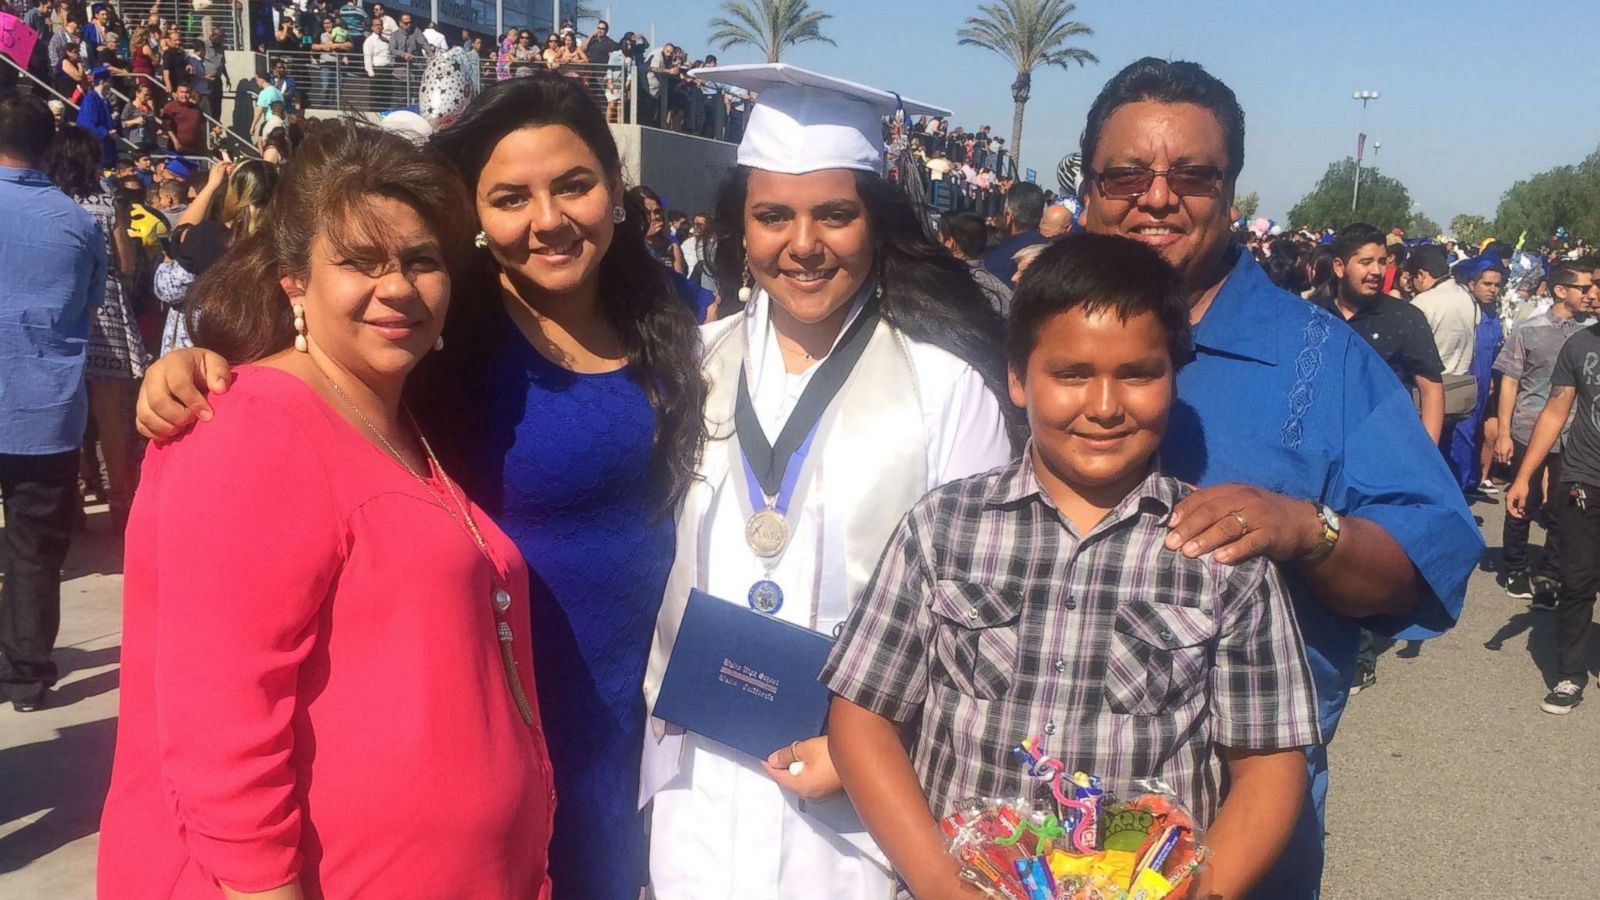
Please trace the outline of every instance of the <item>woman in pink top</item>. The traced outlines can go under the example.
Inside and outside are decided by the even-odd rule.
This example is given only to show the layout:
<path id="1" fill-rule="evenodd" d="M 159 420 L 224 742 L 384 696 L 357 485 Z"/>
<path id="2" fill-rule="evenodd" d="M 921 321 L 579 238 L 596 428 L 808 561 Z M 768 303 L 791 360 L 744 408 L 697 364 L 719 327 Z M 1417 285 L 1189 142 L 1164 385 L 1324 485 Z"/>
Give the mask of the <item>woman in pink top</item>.
<path id="1" fill-rule="evenodd" d="M 549 895 L 545 852 L 555 802 L 532 678 L 526 567 L 516 548 L 439 468 L 401 403 L 406 376 L 438 339 L 449 300 L 449 266 L 465 252 L 472 207 L 445 162 L 397 137 L 343 122 L 314 130 L 284 172 L 264 227 L 238 244 L 198 282 L 197 340 L 241 366 L 232 390 L 214 400 L 211 422 L 149 453 L 127 533 L 121 714 L 112 783 L 102 821 L 98 895 L 103 898 L 535 898 Z"/>

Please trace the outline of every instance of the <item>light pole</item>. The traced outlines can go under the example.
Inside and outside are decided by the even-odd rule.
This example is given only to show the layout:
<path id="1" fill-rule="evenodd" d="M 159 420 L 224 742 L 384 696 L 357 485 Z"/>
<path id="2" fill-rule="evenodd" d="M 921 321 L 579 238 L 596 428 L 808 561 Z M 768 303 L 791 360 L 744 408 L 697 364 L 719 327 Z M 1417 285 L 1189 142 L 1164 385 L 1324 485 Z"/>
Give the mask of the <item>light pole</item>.
<path id="1" fill-rule="evenodd" d="M 1358 141 L 1351 212 L 1354 214 L 1358 205 L 1361 168 L 1365 140 L 1366 136 L 1364 132 L 1365 111 L 1368 103 L 1379 99 L 1380 95 L 1375 89 L 1352 92 L 1352 99 L 1359 100 L 1362 105 L 1362 116 L 1361 125 L 1358 131 Z"/>

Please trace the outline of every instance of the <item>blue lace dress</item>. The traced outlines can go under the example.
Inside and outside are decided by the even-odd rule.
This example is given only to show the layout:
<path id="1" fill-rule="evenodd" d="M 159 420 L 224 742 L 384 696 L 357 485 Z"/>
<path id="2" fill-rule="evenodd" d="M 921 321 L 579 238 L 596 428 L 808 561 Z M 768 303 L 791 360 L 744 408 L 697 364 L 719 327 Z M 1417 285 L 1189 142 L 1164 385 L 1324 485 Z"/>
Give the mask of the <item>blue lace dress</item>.
<path id="1" fill-rule="evenodd" d="M 645 717 L 641 686 L 656 616 L 673 554 L 673 521 L 659 512 L 665 489 L 648 474 L 655 418 L 645 395 L 624 370 L 600 375 L 577 374 L 553 363 L 528 344 L 507 320 L 504 339 L 491 364 L 489 410 L 474 479 L 485 488 L 481 502 L 522 551 L 530 567 L 534 660 L 539 702 L 554 772 L 558 803 L 549 857 L 555 898 L 574 900 L 636 900 L 647 873 L 646 818 L 637 813 L 638 773 Z"/>

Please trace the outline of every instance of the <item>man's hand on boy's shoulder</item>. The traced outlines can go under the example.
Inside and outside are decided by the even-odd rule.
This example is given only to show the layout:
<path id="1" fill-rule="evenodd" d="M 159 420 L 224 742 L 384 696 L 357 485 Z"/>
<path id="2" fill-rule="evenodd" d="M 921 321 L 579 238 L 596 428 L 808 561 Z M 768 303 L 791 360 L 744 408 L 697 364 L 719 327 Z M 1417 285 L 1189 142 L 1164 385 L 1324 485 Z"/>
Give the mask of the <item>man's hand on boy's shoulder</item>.
<path id="1" fill-rule="evenodd" d="M 1251 485 L 1231 483 L 1197 489 L 1177 504 L 1168 522 L 1170 532 L 1165 543 L 1167 548 L 1196 559 L 1214 551 L 1213 557 L 1219 564 L 1234 565 L 1262 556 L 1281 563 L 1296 560 L 1313 551 L 1324 539 L 1321 523 L 1314 505 L 1305 500 L 1292 498 Z"/>

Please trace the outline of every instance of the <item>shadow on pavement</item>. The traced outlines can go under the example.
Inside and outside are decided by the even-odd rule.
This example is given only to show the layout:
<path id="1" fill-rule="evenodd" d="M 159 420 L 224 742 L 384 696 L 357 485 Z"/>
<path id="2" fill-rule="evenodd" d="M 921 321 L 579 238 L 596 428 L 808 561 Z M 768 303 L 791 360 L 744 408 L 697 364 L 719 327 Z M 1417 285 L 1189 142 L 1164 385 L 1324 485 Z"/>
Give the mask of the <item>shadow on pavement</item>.
<path id="1" fill-rule="evenodd" d="M 65 707 L 86 699 L 114 690 L 118 685 L 119 669 L 113 669 L 63 685 L 51 692 L 49 703 L 50 708 Z M 118 664 L 120 660 L 120 646 L 88 651 L 74 647 L 58 648 L 53 655 L 63 681 L 72 672 Z"/>
<path id="2" fill-rule="evenodd" d="M 1556 617 L 1553 612 L 1537 612 L 1525 609 L 1516 613 L 1483 645 L 1486 649 L 1497 652 L 1503 649 L 1505 643 L 1525 633 L 1528 635 L 1525 649 L 1544 678 L 1548 686 L 1553 686 L 1557 673 L 1558 665 L 1555 629 Z M 1587 644 L 1587 669 L 1592 674 L 1600 671 L 1600 647 L 1591 634 Z"/>
<path id="3" fill-rule="evenodd" d="M 28 863 L 98 831 L 100 812 L 109 783 L 116 728 L 115 718 L 62 728 L 55 738 L 0 751 L 0 772 L 5 773 L 5 790 L 0 792 L 0 822 L 10 821 L 50 810 L 37 820 L 0 839 L 0 874 L 16 871 Z"/>

